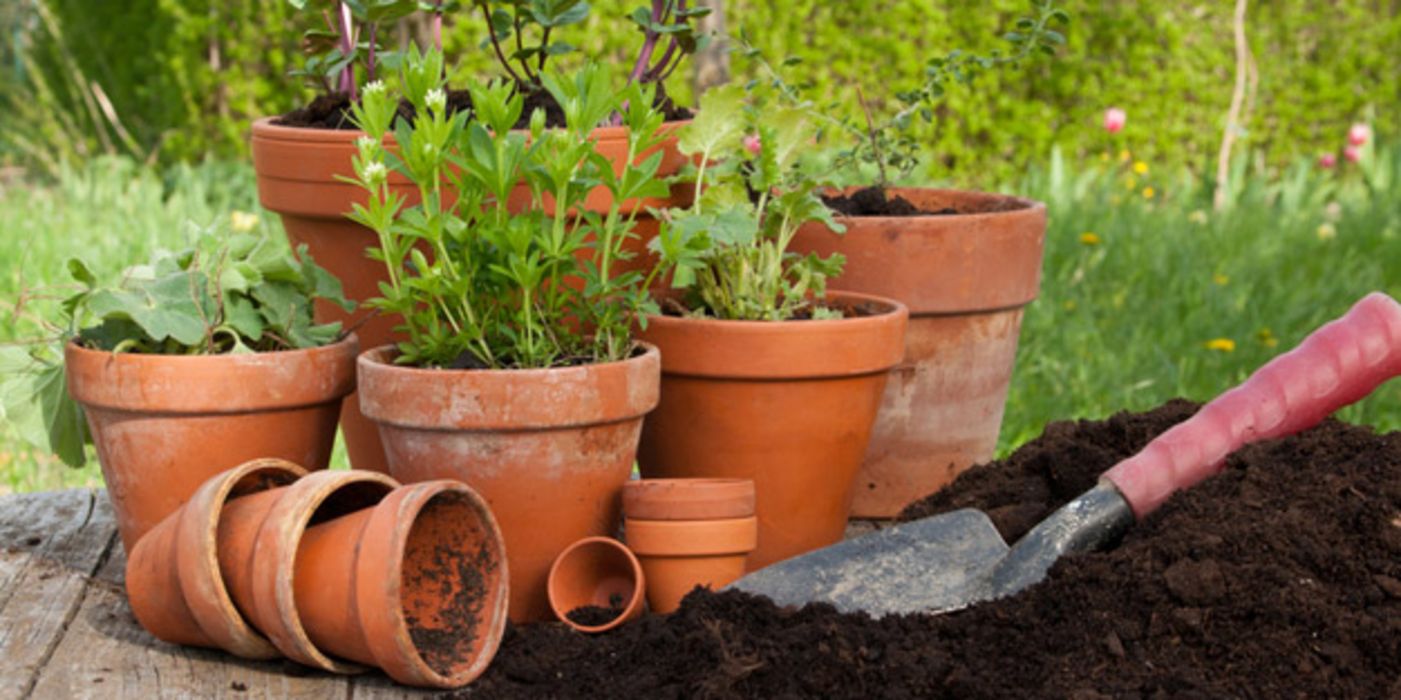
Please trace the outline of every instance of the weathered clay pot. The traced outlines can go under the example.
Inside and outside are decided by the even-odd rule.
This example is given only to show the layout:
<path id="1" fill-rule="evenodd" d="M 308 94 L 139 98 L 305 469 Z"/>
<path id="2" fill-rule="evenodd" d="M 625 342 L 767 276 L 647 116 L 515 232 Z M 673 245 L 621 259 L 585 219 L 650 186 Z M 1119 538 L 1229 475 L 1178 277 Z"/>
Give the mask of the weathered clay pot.
<path id="1" fill-rule="evenodd" d="M 510 573 L 510 618 L 517 623 L 549 618 L 545 581 L 554 558 L 572 542 L 589 535 L 612 535 L 619 521 L 619 494 L 632 469 L 643 416 L 657 404 L 660 358 L 655 347 L 622 362 L 539 370 L 433 370 L 392 365 L 392 348 L 384 347 L 364 353 L 359 359 L 360 399 L 363 413 L 379 424 L 392 475 L 406 483 L 445 478 L 464 481 L 484 497 L 500 524 L 505 539 Z"/>
<path id="2" fill-rule="evenodd" d="M 276 125 L 274 118 L 264 118 L 253 124 L 252 151 L 261 205 L 281 216 L 285 230 L 294 247 L 305 243 L 311 256 L 341 281 L 346 298 L 361 302 L 379 295 L 378 284 L 389 279 L 384 264 L 369 258 L 366 252 L 380 245 L 374 232 L 345 218 L 353 202 L 364 203 L 367 195 L 356 185 L 336 178 L 353 176 L 352 157 L 356 152 L 355 140 L 364 135 L 362 131 L 297 128 Z M 387 471 L 378 432 L 360 413 L 359 402 L 353 395 L 345 401 L 341 419 L 350 460 L 355 468 Z M 363 347 L 372 348 L 403 339 L 393 329 L 402 322 L 397 316 L 372 315 L 363 307 L 348 313 L 336 305 L 318 300 L 314 311 L 318 322 L 340 321 L 359 334 Z M 645 269 L 654 261 L 644 244 L 657 233 L 657 222 L 647 213 L 647 207 L 664 207 L 684 200 L 691 190 L 678 186 L 670 199 L 624 203 L 625 211 L 640 210 L 636 230 L 639 238 L 628 242 L 628 250 L 636 255 L 631 261 L 619 261 L 615 270 Z M 615 163 L 619 171 L 626 156 L 627 133 L 624 127 L 604 127 L 594 130 L 598 151 Z M 664 154 L 657 176 L 673 175 L 686 161 L 672 137 L 660 146 Z M 390 173 L 390 187 L 411 205 L 418 202 L 417 189 L 398 173 Z M 605 190 L 595 189 L 586 200 L 587 209 L 606 212 L 612 201 Z M 671 132 L 689 122 L 670 122 L 660 128 Z M 526 206 L 523 200 L 513 206 Z"/>
<path id="3" fill-rule="evenodd" d="M 876 309 L 876 314 L 839 319 L 778 322 L 726 321 L 652 315 L 639 337 L 661 349 L 663 378 L 660 404 L 645 422 L 638 458 L 644 478 L 719 477 L 753 479 L 757 494 L 758 546 L 747 562 L 751 570 L 838 541 L 844 530 L 855 480 L 889 371 L 902 357 L 907 310 L 897 301 L 835 291 L 828 298 L 839 305 L 857 304 Z"/>
<path id="4" fill-rule="evenodd" d="M 655 613 L 669 613 L 679 607 L 682 598 L 698 585 L 717 590 L 743 575 L 747 556 L 757 545 L 757 520 L 755 516 L 755 488 L 752 479 L 644 479 L 627 482 L 624 489 L 624 531 L 629 546 L 638 557 L 647 576 L 647 594 L 650 607 Z"/>
<path id="5" fill-rule="evenodd" d="M 487 505 L 473 490 L 458 481 L 438 480 L 399 487 L 373 509 L 360 510 L 306 529 L 289 578 L 284 557 L 275 578 L 279 601 L 291 590 L 297 612 L 313 647 L 337 657 L 381 668 L 397 682 L 417 686 L 449 688 L 463 687 L 484 672 L 499 647 L 507 618 L 507 567 L 502 536 Z"/>
<path id="6" fill-rule="evenodd" d="M 596 633 L 610 630 L 641 615 L 647 583 L 643 569 L 637 557 L 622 543 L 610 537 L 586 537 L 572 544 L 559 554 L 549 571 L 547 589 L 549 602 L 554 613 L 561 621 L 580 632 Z M 569 617 L 570 612 L 585 606 L 622 609 L 616 617 L 602 624 L 590 625 L 576 622 Z"/>
<path id="7" fill-rule="evenodd" d="M 314 470 L 326 467 L 332 449 L 340 400 L 354 389 L 354 360 L 359 346 L 353 335 L 335 344 L 313 349 L 238 355 L 190 356 L 119 354 L 89 350 L 70 342 L 64 350 L 69 392 L 84 407 L 125 548 L 130 553 L 142 535 L 179 507 L 209 478 L 254 458 L 277 457 Z"/>
<path id="8" fill-rule="evenodd" d="M 889 381 L 858 483 L 851 515 L 870 518 L 892 518 L 909 502 L 938 490 L 971 465 L 993 458 L 1015 358 L 1023 308 L 1037 297 L 1046 223 L 1045 204 L 1011 196 L 946 190 L 896 188 L 889 191 L 926 211 L 953 209 L 959 214 L 906 217 L 842 217 L 846 232 L 840 236 L 819 223 L 802 227 L 789 249 L 801 253 L 841 253 L 847 258 L 843 274 L 829 283 L 835 287 L 899 299 L 911 309 L 905 357 Z"/>
<path id="9" fill-rule="evenodd" d="M 267 639 L 251 628 L 235 607 L 219 570 L 217 533 L 226 504 L 268 493 L 275 495 L 306 472 L 283 459 L 255 459 L 209 479 L 195 491 L 189 502 L 148 532 L 133 548 L 127 562 L 125 582 L 132 611 L 141 625 L 159 639 L 175 644 L 221 648 L 237 656 L 252 659 L 275 659 L 279 654 Z"/>

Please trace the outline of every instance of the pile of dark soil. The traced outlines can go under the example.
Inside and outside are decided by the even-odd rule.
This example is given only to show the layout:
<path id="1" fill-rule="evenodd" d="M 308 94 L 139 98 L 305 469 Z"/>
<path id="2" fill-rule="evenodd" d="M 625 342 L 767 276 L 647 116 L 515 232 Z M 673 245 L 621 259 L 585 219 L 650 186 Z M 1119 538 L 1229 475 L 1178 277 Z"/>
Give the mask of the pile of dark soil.
<path id="1" fill-rule="evenodd" d="M 592 638 L 554 624 L 512 629 L 488 674 L 464 692 L 465 697 L 1059 697 L 1401 697 L 1401 433 L 1381 435 L 1331 420 L 1299 436 L 1247 447 L 1231 457 L 1223 474 L 1175 498 L 1128 533 L 1117 548 L 1063 559 L 1042 584 L 1013 597 L 942 616 L 896 616 L 880 619 L 838 613 L 823 604 L 788 610 L 744 594 L 694 592 L 671 617 L 649 617 Z M 909 513 L 926 513 L 967 504 L 991 509 L 1001 531 L 1014 537 L 1043 515 L 1091 485 L 1096 475 L 1193 411 L 1194 405 L 1175 401 L 1146 414 L 1121 414 L 1102 422 L 1058 423 L 1007 460 L 979 467 Z"/>

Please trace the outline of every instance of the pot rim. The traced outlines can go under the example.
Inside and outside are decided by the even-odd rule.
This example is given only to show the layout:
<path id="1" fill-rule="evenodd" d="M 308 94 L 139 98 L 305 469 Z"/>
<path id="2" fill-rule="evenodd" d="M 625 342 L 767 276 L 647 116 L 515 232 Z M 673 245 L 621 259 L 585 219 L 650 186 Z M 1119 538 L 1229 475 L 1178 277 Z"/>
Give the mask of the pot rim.
<path id="1" fill-rule="evenodd" d="M 392 343 L 364 351 L 357 357 L 359 396 L 362 413 L 375 422 L 399 427 L 441 430 L 505 430 L 562 429 L 639 419 L 658 404 L 661 358 L 659 349 L 650 343 L 637 342 L 643 352 L 618 361 L 539 369 L 432 369 L 394 365 L 387 359 L 394 350 Z M 616 406 L 573 404 L 571 413 L 551 411 L 559 403 L 547 401 L 572 386 L 594 394 L 621 393 L 625 396 Z M 425 410 L 416 415 L 395 408 L 409 401 L 416 407 L 441 403 L 440 410 Z M 495 394 L 500 402 L 479 400 L 486 394 Z M 460 407 L 465 401 L 473 404 L 468 408 Z"/>
<path id="2" fill-rule="evenodd" d="M 451 480 L 435 480 L 403 486 L 385 498 L 374 510 L 365 528 L 356 558 L 356 597 L 359 619 L 376 662 L 395 680 L 408 684 L 445 688 L 458 688 L 467 685 L 484 673 L 495 656 L 504 634 L 509 596 L 509 573 L 503 537 L 494 515 L 480 494 L 464 483 Z M 494 546 L 497 569 L 495 590 L 489 590 L 476 633 L 481 645 L 464 670 L 446 676 L 428 665 L 412 640 L 402 603 L 402 581 L 404 554 L 410 536 L 424 508 L 445 493 L 463 494 Z M 387 568 L 379 557 L 365 556 L 370 552 L 392 552 Z M 383 606 L 385 593 L 398 602 L 392 606 Z"/>
<path id="3" fill-rule="evenodd" d="M 305 665 L 340 674 L 361 673 L 365 669 L 358 664 L 330 657 L 313 643 L 304 627 L 296 604 L 293 582 L 299 544 L 315 511 L 338 491 L 355 484 L 376 484 L 384 487 L 381 504 L 400 484 L 387 475 L 377 472 L 353 471 L 323 471 L 309 474 L 290 486 L 287 492 L 269 512 L 257 535 L 252 564 L 253 596 L 257 607 L 269 606 L 273 614 L 270 619 L 261 621 L 260 629 L 285 656 Z"/>
<path id="4" fill-rule="evenodd" d="M 930 214 L 922 213 L 912 216 L 892 216 L 882 215 L 860 216 L 837 214 L 835 218 L 839 220 L 856 220 L 881 223 L 937 218 L 963 223 L 986 218 L 997 218 L 1015 215 L 1019 216 L 1044 214 L 1047 205 L 1042 201 L 1020 196 L 1001 193 L 950 188 L 922 187 L 887 187 L 887 192 L 897 194 L 914 192 L 958 196 L 979 196 L 1002 200 L 1013 203 L 1018 206 L 1009 209 L 994 211 L 947 214 Z M 847 194 L 869 188 L 874 185 L 855 185 L 842 188 L 831 188 L 823 194 Z"/>
<path id="5" fill-rule="evenodd" d="M 63 350 L 69 395 L 84 406 L 148 414 L 229 414 L 298 408 L 336 402 L 355 390 L 354 360 L 359 350 L 358 336 L 352 332 L 335 343 L 315 347 L 247 354 L 177 355 L 118 353 L 87 348 L 70 339 Z M 326 364 L 337 372 L 327 372 L 319 384 L 307 380 L 311 363 Z M 257 388 L 251 396 L 230 398 L 228 393 L 213 389 L 232 385 Z M 293 362 L 300 367 L 288 370 Z"/>
<path id="6" fill-rule="evenodd" d="M 573 542 L 556 556 L 550 567 L 546 582 L 546 591 L 551 609 L 559 620 L 575 630 L 586 633 L 596 633 L 611 630 L 636 617 L 641 613 L 642 603 L 646 596 L 646 580 L 644 571 L 638 558 L 629 546 L 612 537 L 602 536 L 589 536 Z M 567 615 L 572 610 L 562 610 L 555 597 L 555 583 L 561 563 L 570 555 L 583 548 L 592 546 L 603 546 L 621 552 L 629 563 L 633 578 L 633 593 L 627 607 L 613 619 L 601 625 L 590 626 L 577 623 L 569 619 Z"/>
<path id="7" fill-rule="evenodd" d="M 753 480 L 742 478 L 701 477 L 697 478 L 660 478 L 631 480 L 623 485 L 623 516 L 629 518 L 651 520 L 694 520 L 725 519 L 746 517 L 755 514 L 756 492 Z"/>
<path id="8" fill-rule="evenodd" d="M 254 121 L 252 125 L 252 137 L 259 140 L 300 143 L 341 144 L 353 146 L 358 138 L 365 135 L 363 131 L 356 129 L 327 129 L 281 125 L 275 122 L 283 117 L 279 116 L 265 116 Z M 622 140 L 626 138 L 627 126 L 600 126 L 594 128 L 591 132 L 599 142 Z M 676 130 L 691 123 L 691 119 L 665 121 L 658 127 L 658 131 L 664 133 Z M 385 134 L 382 142 L 387 145 L 395 143 L 392 132 Z M 519 129 L 521 133 L 529 130 Z"/>
<path id="9" fill-rule="evenodd" d="M 647 314 L 648 326 L 659 323 L 671 325 L 688 324 L 697 324 L 720 331 L 743 333 L 765 331 L 774 328 L 830 328 L 835 326 L 862 323 L 866 325 L 876 325 L 879 321 L 909 310 L 904 303 L 892 298 L 863 293 L 829 289 L 824 297 L 826 301 L 847 299 L 856 301 L 877 303 L 886 307 L 880 314 L 834 319 L 807 319 L 776 321 L 737 320 L 673 316 L 662 314 Z"/>
<path id="10" fill-rule="evenodd" d="M 757 547 L 758 516 L 739 518 L 704 520 L 656 520 L 625 518 L 624 533 L 630 547 L 638 556 L 675 557 L 734 555 L 750 553 Z"/>

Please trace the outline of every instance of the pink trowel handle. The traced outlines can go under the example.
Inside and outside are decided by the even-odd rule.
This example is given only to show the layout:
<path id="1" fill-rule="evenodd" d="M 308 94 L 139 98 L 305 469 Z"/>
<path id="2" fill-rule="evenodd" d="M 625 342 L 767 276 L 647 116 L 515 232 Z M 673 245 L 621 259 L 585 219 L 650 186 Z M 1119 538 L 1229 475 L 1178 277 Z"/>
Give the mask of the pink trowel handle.
<path id="1" fill-rule="evenodd" d="M 1401 371 L 1401 304 L 1379 291 L 1362 299 L 1344 316 L 1316 330 L 1296 348 L 1269 361 L 1242 384 L 1214 399 L 1190 418 L 1163 433 L 1135 455 L 1114 466 L 1102 476 L 1116 486 L 1139 519 L 1156 510 L 1175 490 L 1188 488 L 1219 472 L 1227 455 L 1248 443 L 1285 436 L 1313 426 L 1331 413 L 1362 398 Z"/>

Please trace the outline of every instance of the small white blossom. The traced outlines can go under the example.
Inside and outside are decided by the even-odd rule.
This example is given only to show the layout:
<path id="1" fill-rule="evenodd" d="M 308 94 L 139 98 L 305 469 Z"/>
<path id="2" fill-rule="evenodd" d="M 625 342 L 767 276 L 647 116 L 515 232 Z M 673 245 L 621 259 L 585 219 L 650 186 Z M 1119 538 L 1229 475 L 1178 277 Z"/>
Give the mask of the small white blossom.
<path id="1" fill-rule="evenodd" d="M 366 85 L 363 90 L 364 96 L 377 96 L 384 93 L 387 90 L 385 84 L 380 80 L 375 80 Z"/>
<path id="2" fill-rule="evenodd" d="M 436 113 L 443 113 L 446 108 L 446 95 L 443 89 L 439 88 L 435 88 L 427 93 L 426 98 L 426 103 L 429 109 Z"/>
<path id="3" fill-rule="evenodd" d="M 355 144 L 359 150 L 364 151 L 373 148 L 375 144 L 375 140 L 367 135 L 358 137 Z"/>
<path id="4" fill-rule="evenodd" d="M 381 162 L 376 161 L 368 164 L 364 167 L 360 178 L 366 182 L 372 184 L 379 184 L 387 180 L 388 174 L 386 166 Z"/>

